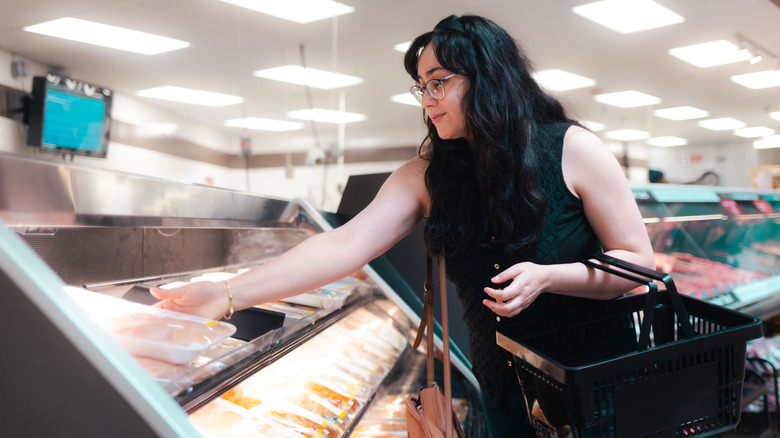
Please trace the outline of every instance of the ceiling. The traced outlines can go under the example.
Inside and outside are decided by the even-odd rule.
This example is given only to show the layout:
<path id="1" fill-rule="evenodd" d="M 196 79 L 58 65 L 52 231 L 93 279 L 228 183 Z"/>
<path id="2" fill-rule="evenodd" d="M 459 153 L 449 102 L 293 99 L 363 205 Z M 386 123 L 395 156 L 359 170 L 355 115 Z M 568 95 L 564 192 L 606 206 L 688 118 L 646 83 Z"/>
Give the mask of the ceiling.
<path id="1" fill-rule="evenodd" d="M 751 145 L 750 140 L 698 127 L 695 121 L 669 121 L 652 116 L 652 109 L 689 105 L 709 111 L 711 117 L 734 117 L 752 126 L 767 126 L 780 132 L 780 121 L 768 118 L 767 111 L 780 111 L 780 87 L 754 91 L 729 81 L 731 75 L 772 69 L 768 61 L 752 65 L 747 62 L 700 69 L 667 54 L 669 48 L 724 39 L 737 43 L 736 32 L 776 54 L 780 54 L 780 8 L 771 0 L 655 0 L 685 18 L 686 22 L 662 28 L 623 35 L 573 14 L 570 9 L 591 0 L 340 0 L 356 9 L 353 14 L 307 24 L 297 24 L 213 0 L 0 0 L 0 49 L 35 63 L 60 67 L 72 78 L 90 82 L 129 96 L 139 90 L 166 85 L 172 85 L 242 96 L 246 103 L 218 109 L 136 98 L 198 125 L 213 127 L 239 139 L 242 130 L 221 126 L 226 119 L 248 116 L 288 120 L 286 112 L 309 107 L 304 87 L 253 77 L 254 70 L 288 64 L 298 64 L 363 77 L 364 83 L 336 91 L 311 89 L 312 106 L 366 114 L 367 120 L 345 125 L 346 148 L 414 146 L 423 138 L 421 109 L 391 102 L 389 96 L 405 92 L 412 83 L 402 68 L 402 55 L 392 47 L 429 30 L 445 15 L 472 13 L 487 16 L 503 26 L 522 44 L 537 70 L 558 68 L 597 80 L 594 87 L 556 93 L 578 118 L 605 124 L 608 130 L 630 128 L 650 131 L 653 136 L 672 135 L 687 138 L 692 145 Z M 150 57 L 23 32 L 22 27 L 67 16 L 158 34 L 191 42 L 191 47 Z M 253 151 L 305 150 L 315 144 L 334 145 L 339 133 L 337 126 L 321 123 L 288 133 L 251 132 Z M 592 95 L 633 89 L 662 98 L 662 103 L 650 108 L 622 109 L 595 102 Z"/>

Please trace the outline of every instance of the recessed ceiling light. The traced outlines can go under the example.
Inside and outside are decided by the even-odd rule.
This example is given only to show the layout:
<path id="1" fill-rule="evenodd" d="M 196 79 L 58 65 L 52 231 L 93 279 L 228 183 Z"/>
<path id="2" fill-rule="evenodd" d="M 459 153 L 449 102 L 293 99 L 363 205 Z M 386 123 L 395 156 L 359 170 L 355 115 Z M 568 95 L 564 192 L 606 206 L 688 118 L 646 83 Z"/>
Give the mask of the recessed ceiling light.
<path id="1" fill-rule="evenodd" d="M 620 130 L 609 131 L 605 133 L 606 137 L 610 139 L 622 141 L 631 141 L 647 139 L 649 137 L 649 133 L 645 131 L 633 129 L 624 129 Z"/>
<path id="2" fill-rule="evenodd" d="M 404 104 L 421 108 L 421 103 L 417 101 L 415 97 L 410 93 L 409 92 L 405 93 L 397 94 L 390 97 L 392 102 Z"/>
<path id="3" fill-rule="evenodd" d="M 604 130 L 605 129 L 605 125 L 601 123 L 590 121 L 581 121 L 582 124 L 590 130 L 594 132 L 599 132 Z"/>
<path id="4" fill-rule="evenodd" d="M 731 80 L 736 83 L 751 89 L 761 89 L 780 86 L 780 70 L 770 70 L 766 71 L 731 76 Z"/>
<path id="5" fill-rule="evenodd" d="M 675 48 L 669 50 L 669 54 L 675 57 L 698 67 L 703 68 L 750 60 L 752 56 L 749 52 L 740 49 L 737 45 L 725 40 L 716 41 Z"/>
<path id="6" fill-rule="evenodd" d="M 354 8 L 347 5 L 330 0 L 222 0 L 222 1 L 259 12 L 295 22 L 300 23 L 306 23 L 342 15 L 354 12 Z"/>
<path id="7" fill-rule="evenodd" d="M 296 65 L 287 65 L 261 70 L 255 71 L 254 76 L 285 82 L 302 85 L 306 85 L 317 88 L 326 89 L 331 89 L 359 84 L 363 82 L 362 78 L 311 68 L 306 68 Z"/>
<path id="8" fill-rule="evenodd" d="M 225 126 L 267 131 L 280 132 L 295 130 L 303 128 L 303 123 L 268 119 L 253 117 L 246 117 L 248 118 L 231 119 L 224 122 Z"/>
<path id="9" fill-rule="evenodd" d="M 307 109 L 292 111 L 287 113 L 287 116 L 292 118 L 304 120 L 313 120 L 318 122 L 338 124 L 343 123 L 351 123 L 365 120 L 366 116 L 362 114 L 315 108 L 312 110 Z"/>
<path id="10" fill-rule="evenodd" d="M 706 117 L 710 114 L 704 110 L 689 106 L 682 106 L 676 107 L 654 110 L 654 116 L 676 121 L 693 119 Z"/>
<path id="11" fill-rule="evenodd" d="M 741 137 L 748 138 L 752 138 L 769 136 L 775 134 L 775 130 L 764 126 L 759 126 L 755 127 L 750 127 L 742 128 L 734 130 L 734 134 Z"/>
<path id="12" fill-rule="evenodd" d="M 241 103 L 245 100 L 241 97 L 223 94 L 183 88 L 174 86 L 162 86 L 160 87 L 137 91 L 135 94 L 139 96 L 190 104 L 214 107 L 226 106 Z"/>
<path id="13" fill-rule="evenodd" d="M 406 53 L 411 44 L 411 41 L 405 41 L 407 42 L 399 43 L 394 45 L 394 50 L 402 53 Z"/>
<path id="14" fill-rule="evenodd" d="M 153 55 L 189 47 L 190 43 L 183 41 L 138 31 L 74 18 L 65 17 L 58 19 L 25 27 L 25 31 L 121 50 L 148 55 Z"/>
<path id="15" fill-rule="evenodd" d="M 776 120 L 780 121 L 780 111 L 776 111 L 778 112 L 773 112 L 769 113 L 769 117 L 770 117 Z"/>
<path id="16" fill-rule="evenodd" d="M 647 143 L 652 146 L 665 147 L 671 147 L 680 146 L 688 144 L 688 140 L 684 138 L 673 136 L 663 136 L 659 137 L 655 137 L 647 139 Z"/>
<path id="17" fill-rule="evenodd" d="M 703 120 L 698 122 L 698 125 L 703 128 L 719 131 L 724 130 L 731 130 L 736 129 L 743 128 L 747 125 L 743 122 L 732 118 L 722 118 Z"/>
<path id="18" fill-rule="evenodd" d="M 772 135 L 774 136 L 765 137 L 759 140 L 753 141 L 753 147 L 756 149 L 780 148 L 780 135 Z"/>
<path id="19" fill-rule="evenodd" d="M 602 94 L 594 96 L 594 99 L 599 102 L 624 108 L 628 108 L 651 105 L 662 102 L 660 98 L 636 91 L 632 90 L 627 91 Z"/>
<path id="20" fill-rule="evenodd" d="M 592 86 L 596 84 L 595 80 L 559 69 L 551 69 L 536 72 L 534 75 L 535 80 L 544 88 L 551 91 L 563 91 L 588 87 Z"/>
<path id="21" fill-rule="evenodd" d="M 572 11 L 581 16 L 623 34 L 641 31 L 680 23 L 685 21 L 683 17 L 660 5 L 650 0 L 605 0 L 574 7 Z"/>

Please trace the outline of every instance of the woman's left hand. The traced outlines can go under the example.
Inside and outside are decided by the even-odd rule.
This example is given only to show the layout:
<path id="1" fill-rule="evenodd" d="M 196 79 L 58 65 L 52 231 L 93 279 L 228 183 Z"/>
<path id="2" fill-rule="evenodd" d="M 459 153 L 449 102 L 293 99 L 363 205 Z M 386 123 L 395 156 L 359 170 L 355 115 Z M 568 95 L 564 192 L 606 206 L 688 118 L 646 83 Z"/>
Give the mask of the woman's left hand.
<path id="1" fill-rule="evenodd" d="M 511 282 L 507 287 L 500 289 L 485 287 L 484 291 L 496 301 L 485 299 L 482 303 L 499 316 L 510 317 L 516 315 L 526 308 L 547 288 L 550 266 L 537 264 L 529 262 L 523 262 L 514 265 L 495 276 L 490 280 L 495 284 L 501 284 L 511 280 Z"/>

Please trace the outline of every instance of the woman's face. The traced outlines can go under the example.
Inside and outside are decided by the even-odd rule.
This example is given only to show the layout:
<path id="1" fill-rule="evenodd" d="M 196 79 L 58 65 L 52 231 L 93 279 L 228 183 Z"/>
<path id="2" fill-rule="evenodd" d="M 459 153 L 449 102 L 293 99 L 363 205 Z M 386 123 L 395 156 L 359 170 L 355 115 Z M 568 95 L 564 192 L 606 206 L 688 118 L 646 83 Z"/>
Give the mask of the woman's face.
<path id="1" fill-rule="evenodd" d="M 439 137 L 443 139 L 456 139 L 465 137 L 466 133 L 465 126 L 465 118 L 462 110 L 461 101 L 469 86 L 467 78 L 461 75 L 456 75 L 449 78 L 442 84 L 445 90 L 444 97 L 438 100 L 434 98 L 425 90 L 423 94 L 422 105 L 427 115 L 435 126 Z M 454 73 L 442 67 L 435 56 L 432 44 L 428 44 L 422 51 L 418 63 L 418 84 L 424 88 L 426 83 L 432 79 L 441 79 Z"/>

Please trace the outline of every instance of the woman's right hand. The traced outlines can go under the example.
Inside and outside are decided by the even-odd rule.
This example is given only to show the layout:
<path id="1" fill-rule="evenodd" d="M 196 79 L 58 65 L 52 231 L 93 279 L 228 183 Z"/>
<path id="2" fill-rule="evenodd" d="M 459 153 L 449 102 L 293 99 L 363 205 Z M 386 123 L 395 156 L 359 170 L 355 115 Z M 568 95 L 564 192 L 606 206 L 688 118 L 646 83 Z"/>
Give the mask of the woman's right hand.
<path id="1" fill-rule="evenodd" d="M 230 303 L 228 287 L 224 282 L 200 281 L 169 289 L 150 288 L 150 293 L 161 301 L 155 304 L 155 307 L 194 315 L 212 319 L 219 319 L 229 312 Z"/>

